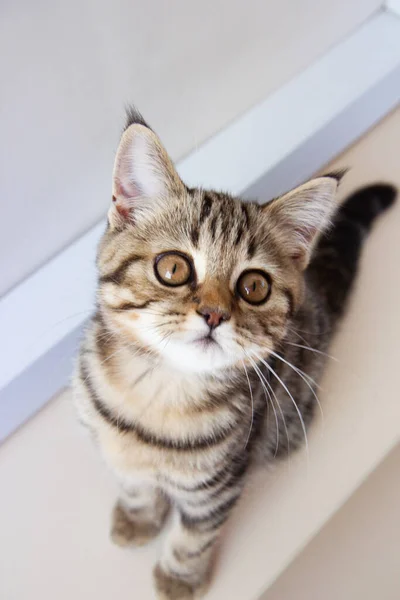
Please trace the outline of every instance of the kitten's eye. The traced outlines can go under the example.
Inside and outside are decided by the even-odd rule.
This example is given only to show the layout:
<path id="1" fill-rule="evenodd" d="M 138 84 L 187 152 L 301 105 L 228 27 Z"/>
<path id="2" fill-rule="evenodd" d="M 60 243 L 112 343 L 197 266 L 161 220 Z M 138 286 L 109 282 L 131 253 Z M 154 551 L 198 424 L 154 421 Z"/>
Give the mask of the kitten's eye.
<path id="1" fill-rule="evenodd" d="M 237 293 L 247 302 L 254 305 L 258 305 L 264 303 L 268 299 L 271 289 L 271 281 L 269 276 L 265 273 L 259 270 L 249 270 L 243 272 L 239 278 L 237 284 Z"/>
<path id="2" fill-rule="evenodd" d="M 192 268 L 190 260 L 182 254 L 175 252 L 166 252 L 156 257 L 154 268 L 156 277 L 162 284 L 174 287 L 180 286 L 186 284 L 192 276 Z"/>

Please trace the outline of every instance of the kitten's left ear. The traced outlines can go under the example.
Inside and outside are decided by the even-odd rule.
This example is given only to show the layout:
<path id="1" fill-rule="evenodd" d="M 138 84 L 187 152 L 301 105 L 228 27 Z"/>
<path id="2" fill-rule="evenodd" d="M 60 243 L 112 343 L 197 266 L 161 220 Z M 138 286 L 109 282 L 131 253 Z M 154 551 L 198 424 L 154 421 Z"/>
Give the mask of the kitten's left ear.
<path id="1" fill-rule="evenodd" d="M 280 236 L 282 245 L 301 270 L 305 269 L 309 262 L 313 248 L 319 234 L 329 226 L 333 214 L 336 210 L 336 193 L 340 178 L 334 174 L 313 179 L 265 205 L 263 211 L 269 222 L 274 224 L 277 232 Z"/>
<path id="2" fill-rule="evenodd" d="M 134 222 L 135 218 L 147 211 L 155 212 L 163 203 L 168 201 L 169 196 L 182 193 L 185 188 L 171 160 L 156 134 L 142 122 L 134 122 L 124 131 L 117 152 L 114 165 L 113 180 L 113 204 L 109 212 L 109 221 L 111 226 L 118 227 L 122 226 L 128 222 Z"/>

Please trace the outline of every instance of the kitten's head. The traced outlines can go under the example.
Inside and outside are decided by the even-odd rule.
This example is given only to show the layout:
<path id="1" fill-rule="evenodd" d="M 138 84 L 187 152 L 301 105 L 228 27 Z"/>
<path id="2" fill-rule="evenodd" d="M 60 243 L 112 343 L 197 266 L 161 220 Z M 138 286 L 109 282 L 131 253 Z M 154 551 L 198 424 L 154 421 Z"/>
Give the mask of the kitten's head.
<path id="1" fill-rule="evenodd" d="M 130 123 L 123 134 L 115 161 L 113 180 L 113 200 L 108 217 L 109 225 L 100 245 L 98 263 L 100 273 L 99 300 L 102 312 L 112 330 L 127 345 L 134 343 L 165 361 L 176 369 L 195 372 L 215 372 L 249 361 L 251 357 L 267 357 L 285 334 L 291 316 L 302 299 L 303 275 L 319 232 L 325 228 L 335 207 L 336 178 L 328 176 L 315 179 L 264 205 L 249 203 L 221 192 L 186 188 L 158 138 L 139 116 L 132 113 Z"/>

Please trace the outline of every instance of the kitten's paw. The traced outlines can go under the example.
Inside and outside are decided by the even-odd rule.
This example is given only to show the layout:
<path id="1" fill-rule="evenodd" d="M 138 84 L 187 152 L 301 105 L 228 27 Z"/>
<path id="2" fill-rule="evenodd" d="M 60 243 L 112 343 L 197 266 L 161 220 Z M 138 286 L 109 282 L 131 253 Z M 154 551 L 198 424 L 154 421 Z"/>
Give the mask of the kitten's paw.
<path id="1" fill-rule="evenodd" d="M 132 545 L 139 546 L 144 545 L 153 539 L 160 531 L 164 522 L 148 522 L 137 520 L 130 518 L 120 504 L 117 503 L 112 513 L 111 538 L 113 542 L 117 545 L 124 547 Z"/>
<path id="2" fill-rule="evenodd" d="M 154 570 L 154 578 L 157 595 L 158 600 L 196 600 L 202 597 L 205 593 L 207 589 L 207 582 L 197 585 L 191 584 L 181 579 L 174 575 L 167 574 L 158 563 Z"/>

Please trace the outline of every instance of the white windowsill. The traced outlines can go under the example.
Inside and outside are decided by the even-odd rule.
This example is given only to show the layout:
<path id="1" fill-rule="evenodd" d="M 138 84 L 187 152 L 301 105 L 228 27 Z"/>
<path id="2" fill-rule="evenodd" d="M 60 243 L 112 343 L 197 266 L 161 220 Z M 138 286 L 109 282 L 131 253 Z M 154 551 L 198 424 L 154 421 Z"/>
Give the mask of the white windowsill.
<path id="1" fill-rule="evenodd" d="M 206 143 L 177 166 L 186 183 L 226 189 L 250 197 L 268 198 L 302 181 L 325 164 L 394 107 L 400 98 L 400 20 L 389 13 L 381 12 L 301 74 Z M 0 300 L 0 329 L 7 342 L 7 352 L 3 358 L 0 379 L 0 440 L 4 438 L 35 412 L 68 382 L 73 358 L 83 325 L 93 306 L 95 279 L 94 260 L 97 242 L 104 227 L 102 222 Z"/>

